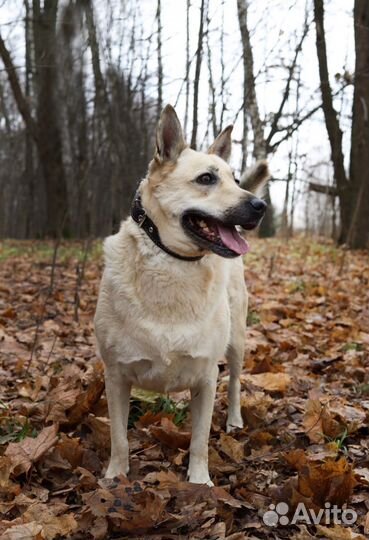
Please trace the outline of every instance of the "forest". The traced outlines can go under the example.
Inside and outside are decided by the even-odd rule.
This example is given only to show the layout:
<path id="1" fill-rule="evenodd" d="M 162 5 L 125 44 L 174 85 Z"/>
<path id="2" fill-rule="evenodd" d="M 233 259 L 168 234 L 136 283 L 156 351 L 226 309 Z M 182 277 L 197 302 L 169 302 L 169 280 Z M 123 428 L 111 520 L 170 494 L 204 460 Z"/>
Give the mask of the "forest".
<path id="1" fill-rule="evenodd" d="M 72 237 L 102 237 L 114 230 L 127 214 L 136 185 L 144 175 L 153 153 L 156 123 L 164 104 L 170 100 L 178 109 L 190 147 L 201 149 L 229 123 L 234 123 L 236 150 L 233 163 L 239 174 L 256 159 L 269 158 L 273 176 L 267 199 L 271 201 L 269 212 L 261 227 L 262 236 L 271 236 L 278 230 L 291 235 L 294 229 L 331 236 L 338 242 L 354 247 L 367 247 L 369 226 L 368 133 L 366 105 L 368 88 L 367 81 L 368 14 L 366 1 L 355 1 L 353 11 L 333 1 L 268 3 L 264 16 L 263 3 L 229 2 L 180 2 L 181 29 L 172 30 L 166 4 L 134 1 L 93 3 L 87 0 L 65 2 L 51 1 L 3 1 L 0 14 L 5 21 L 0 28 L 0 56 L 3 66 L 0 73 L 1 141 L 0 189 L 0 236 L 17 238 Z M 343 53 L 330 70 L 331 53 L 341 38 L 331 27 L 335 20 L 350 30 L 335 54 Z M 270 22 L 279 9 L 284 10 L 276 24 Z M 283 19 L 290 23 L 283 29 Z"/>
<path id="2" fill-rule="evenodd" d="M 368 0 L 39 0 L 0 0 L 0 540 L 126 540 L 283 540 L 364 540 L 369 538 L 369 6 Z M 233 124 L 231 164 L 235 178 L 240 178 L 259 160 L 267 160 L 271 176 L 263 195 L 269 206 L 258 230 L 248 235 L 251 250 L 244 257 L 245 279 L 249 292 L 244 361 L 241 377 L 241 410 L 244 427 L 226 433 L 227 388 L 230 370 L 225 360 L 221 359 L 209 441 L 209 472 L 215 486 L 186 482 L 192 424 L 188 391 L 164 394 L 134 388 L 131 395 L 128 428 L 130 474 L 104 478 L 111 450 L 109 417 L 103 363 L 97 353 L 93 321 L 104 263 L 102 239 L 117 231 L 130 212 L 132 199 L 154 155 L 158 120 L 165 105 L 175 106 L 188 146 L 204 153 L 224 127 Z"/>

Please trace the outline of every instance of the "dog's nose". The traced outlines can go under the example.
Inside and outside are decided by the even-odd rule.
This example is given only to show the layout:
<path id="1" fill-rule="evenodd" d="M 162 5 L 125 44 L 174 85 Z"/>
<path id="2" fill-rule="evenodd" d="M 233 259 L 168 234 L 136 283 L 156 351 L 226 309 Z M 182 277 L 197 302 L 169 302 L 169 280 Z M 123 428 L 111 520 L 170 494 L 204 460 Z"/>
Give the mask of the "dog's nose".
<path id="1" fill-rule="evenodd" d="M 266 211 L 267 205 L 264 201 L 256 197 L 254 197 L 249 201 L 254 210 L 255 210 L 260 213 L 264 213 Z"/>

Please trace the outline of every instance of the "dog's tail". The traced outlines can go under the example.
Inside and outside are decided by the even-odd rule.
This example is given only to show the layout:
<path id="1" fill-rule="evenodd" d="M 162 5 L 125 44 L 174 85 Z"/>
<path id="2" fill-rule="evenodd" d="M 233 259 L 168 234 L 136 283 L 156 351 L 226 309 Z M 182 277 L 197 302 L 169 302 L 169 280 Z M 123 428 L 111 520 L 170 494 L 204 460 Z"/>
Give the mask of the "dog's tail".
<path id="1" fill-rule="evenodd" d="M 245 171 L 242 175 L 240 181 L 240 186 L 244 189 L 253 193 L 258 196 L 262 196 L 265 187 L 268 181 L 271 177 L 267 161 L 265 160 L 260 160 L 255 163 L 255 165 Z"/>

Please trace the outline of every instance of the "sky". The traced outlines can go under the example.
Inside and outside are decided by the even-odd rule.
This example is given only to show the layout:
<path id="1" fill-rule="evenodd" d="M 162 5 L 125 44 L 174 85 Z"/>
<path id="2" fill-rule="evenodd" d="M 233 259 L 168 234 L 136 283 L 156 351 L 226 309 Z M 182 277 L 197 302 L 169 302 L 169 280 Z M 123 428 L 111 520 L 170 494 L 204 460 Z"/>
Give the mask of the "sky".
<path id="1" fill-rule="evenodd" d="M 302 86 L 299 99 L 300 105 L 307 111 L 319 103 L 320 97 L 312 0 L 249 0 L 249 24 L 254 55 L 258 102 L 262 116 L 268 118 L 278 109 L 285 82 L 287 70 L 280 65 L 288 66 L 294 53 L 294 46 L 300 37 L 306 12 L 311 25 L 300 56 L 300 74 Z M 153 0 L 141 0 L 137 3 L 132 0 L 94 0 L 100 37 L 113 58 L 120 56 L 122 65 L 132 62 L 135 70 L 140 71 L 142 54 L 149 57 L 148 68 L 152 72 L 150 93 L 155 97 L 157 60 L 156 51 L 156 28 L 155 15 L 157 2 Z M 209 0 L 209 39 L 216 90 L 220 88 L 221 60 L 220 29 L 224 20 L 224 39 L 223 48 L 224 72 L 227 80 L 223 128 L 230 123 L 235 123 L 233 135 L 235 141 L 240 141 L 242 136 L 242 116 L 237 113 L 242 105 L 243 81 L 240 36 L 237 17 L 236 0 Z M 293 138 L 280 146 L 278 150 L 269 160 L 273 177 L 284 179 L 288 172 L 288 154 L 298 147 L 297 177 L 301 180 L 297 187 L 302 194 L 298 200 L 299 214 L 303 212 L 304 179 L 313 172 L 317 180 L 325 181 L 332 176 L 329 164 L 330 151 L 322 114 L 318 112 L 303 124 Z M 180 118 L 184 117 L 185 95 L 183 81 L 185 70 L 186 18 L 186 0 L 161 0 L 162 10 L 163 61 L 164 79 L 164 102 L 175 105 Z M 352 14 L 353 0 L 326 0 L 326 30 L 330 76 L 333 92 L 340 86 L 335 79 L 335 74 L 353 70 L 354 56 Z M 18 68 L 23 68 L 24 46 L 22 22 L 23 0 L 0 0 L 0 22 L 3 34 L 10 45 Z M 204 149 L 213 142 L 207 134 L 208 105 L 209 101 L 207 59 L 204 54 L 200 87 L 198 144 Z M 349 154 L 350 106 L 350 88 L 336 101 L 344 134 L 344 146 L 347 160 Z M 190 58 L 196 53 L 200 0 L 191 0 L 190 19 Z M 280 211 L 284 200 L 285 182 L 273 182 L 271 188 L 273 202 Z M 235 143 L 231 166 L 237 171 L 241 163 L 240 145 Z M 137 43 L 134 52 L 130 48 L 130 39 L 133 25 Z M 293 112 L 297 99 L 292 99 L 287 109 Z M 191 67 L 191 87 L 195 68 L 193 60 Z M 218 97 L 218 113 L 222 104 Z M 139 5 L 139 12 L 133 6 Z M 109 61 L 106 53 L 105 62 Z"/>

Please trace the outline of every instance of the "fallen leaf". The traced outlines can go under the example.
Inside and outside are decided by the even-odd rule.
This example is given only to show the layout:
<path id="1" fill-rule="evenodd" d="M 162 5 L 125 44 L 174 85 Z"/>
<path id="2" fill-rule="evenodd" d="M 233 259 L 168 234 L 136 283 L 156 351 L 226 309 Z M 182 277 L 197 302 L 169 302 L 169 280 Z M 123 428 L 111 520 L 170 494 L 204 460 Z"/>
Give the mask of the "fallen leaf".
<path id="1" fill-rule="evenodd" d="M 178 427 L 169 419 L 165 417 L 162 417 L 159 426 L 154 425 L 150 426 L 149 431 L 155 438 L 166 445 L 170 448 L 175 449 L 185 449 L 189 448 L 190 443 L 191 439 L 191 433 L 179 431 Z"/>
<path id="2" fill-rule="evenodd" d="M 37 462 L 57 441 L 58 425 L 54 423 L 53 425 L 45 428 L 40 432 L 36 438 L 27 437 L 22 441 L 18 443 L 10 443 L 4 455 L 9 457 L 11 459 L 12 473 L 14 476 L 18 476 L 23 473 L 27 473 L 31 467 L 33 463 Z"/>
<path id="3" fill-rule="evenodd" d="M 316 528 L 319 535 L 332 540 L 367 540 L 367 538 L 360 534 L 356 533 L 350 528 L 335 524 L 333 527 L 328 527 L 321 525 L 317 525 Z"/>
<path id="4" fill-rule="evenodd" d="M 241 463 L 244 459 L 244 443 L 242 443 L 233 438 L 232 436 L 221 433 L 219 441 L 219 446 L 220 450 L 237 463 Z"/>
<path id="5" fill-rule="evenodd" d="M 262 392 L 256 392 L 248 396 L 241 394 L 241 410 L 242 416 L 244 420 L 249 427 L 253 429 L 262 425 L 266 422 L 267 413 L 269 409 L 273 403 L 273 399 L 269 395 Z"/>
<path id="6" fill-rule="evenodd" d="M 68 506 L 64 505 L 59 507 L 56 505 L 48 505 L 40 503 L 37 503 L 30 506 L 27 511 L 23 514 L 22 519 L 36 521 L 42 525 L 42 536 L 47 540 L 53 540 L 57 537 L 67 537 L 74 531 L 77 529 L 77 524 L 76 520 L 72 514 L 56 515 L 61 513 L 62 510 L 64 513 Z"/>
<path id="7" fill-rule="evenodd" d="M 284 393 L 291 384 L 291 378 L 288 374 L 284 373 L 279 373 L 265 372 L 266 373 L 253 374 L 241 374 L 241 382 L 247 382 L 251 383 L 256 386 L 272 392 L 280 392 Z"/>
<path id="8" fill-rule="evenodd" d="M 10 528 L 0 536 L 0 540 L 44 540 L 43 529 L 41 525 L 37 521 L 33 521 L 28 523 L 16 525 Z"/>

